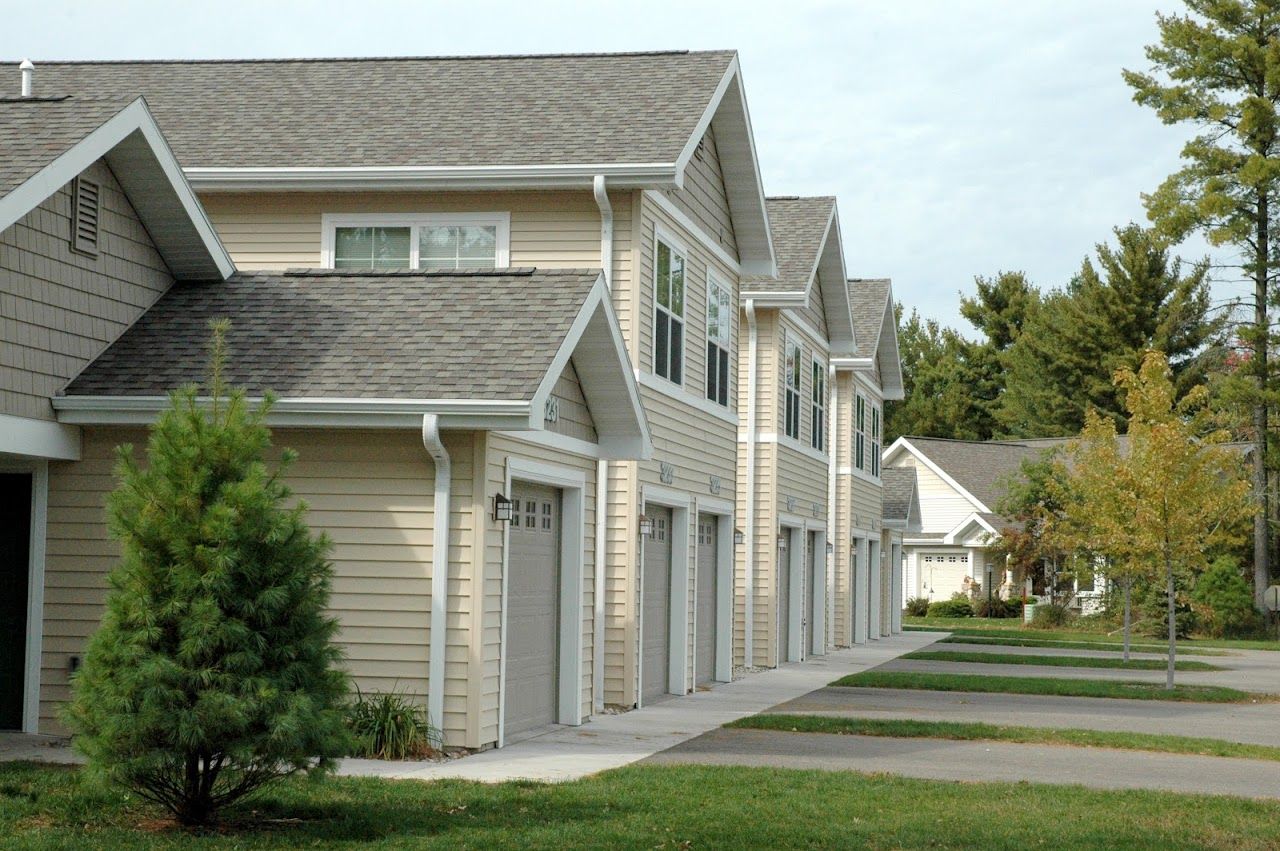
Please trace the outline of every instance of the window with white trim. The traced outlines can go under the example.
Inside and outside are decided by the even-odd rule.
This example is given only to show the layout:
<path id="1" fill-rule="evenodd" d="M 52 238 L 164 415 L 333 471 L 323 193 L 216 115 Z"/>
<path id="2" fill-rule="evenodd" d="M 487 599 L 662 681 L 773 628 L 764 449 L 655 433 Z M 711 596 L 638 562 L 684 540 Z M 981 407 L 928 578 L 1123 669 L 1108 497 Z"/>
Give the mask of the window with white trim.
<path id="1" fill-rule="evenodd" d="M 881 450 L 880 452 L 881 438 L 880 432 L 881 426 L 881 408 L 877 405 L 871 405 L 871 474 L 876 477 L 880 477 Z"/>
<path id="2" fill-rule="evenodd" d="M 866 461 L 866 411 L 867 405 L 865 397 L 860 392 L 856 398 L 856 404 L 854 428 L 855 438 L 855 451 L 854 468 L 860 470 L 864 470 Z"/>
<path id="3" fill-rule="evenodd" d="M 685 314 L 685 281 L 686 259 L 682 253 L 667 242 L 657 238 L 655 242 L 655 302 L 653 318 L 653 369 L 655 374 L 676 384 L 683 384 L 684 324 Z"/>
<path id="4" fill-rule="evenodd" d="M 708 273 L 707 298 L 707 349 L 706 372 L 706 398 L 726 408 L 729 404 L 730 351 L 732 306 L 729 289 Z"/>
<path id="5" fill-rule="evenodd" d="M 820 451 L 825 451 L 826 415 L 826 368 L 822 361 L 815 358 L 812 363 L 811 404 L 811 446 Z"/>
<path id="6" fill-rule="evenodd" d="M 502 268 L 509 265 L 509 215 L 500 213 L 486 214 L 453 214 L 395 215 L 370 214 L 325 216 L 325 265 L 330 268 L 375 270 L 396 269 L 459 269 Z"/>
<path id="7" fill-rule="evenodd" d="M 802 366 L 802 351 L 800 343 L 787 334 L 785 338 L 785 401 L 784 430 L 787 437 L 800 440 L 800 417 Z"/>

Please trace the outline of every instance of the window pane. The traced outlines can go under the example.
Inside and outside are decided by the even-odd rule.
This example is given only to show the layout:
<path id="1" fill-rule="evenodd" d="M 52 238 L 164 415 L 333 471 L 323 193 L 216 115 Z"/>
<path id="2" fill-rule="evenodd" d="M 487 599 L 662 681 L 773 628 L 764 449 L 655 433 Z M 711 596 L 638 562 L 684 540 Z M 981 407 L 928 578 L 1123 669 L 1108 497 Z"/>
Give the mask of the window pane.
<path id="1" fill-rule="evenodd" d="M 708 288 L 707 319 L 708 339 L 716 341 L 720 340 L 719 331 L 720 327 L 719 312 L 719 301 L 716 288 L 712 286 Z"/>
<path id="2" fill-rule="evenodd" d="M 444 226 L 428 226 L 420 228 L 419 247 L 419 263 L 421 268 L 456 268 L 458 254 L 459 228 Z"/>
<path id="3" fill-rule="evenodd" d="M 729 368 L 729 360 L 727 352 L 721 350 L 719 360 L 719 396 L 718 400 L 719 404 L 726 406 L 729 404 L 728 396 L 729 378 L 728 374 Z"/>
<path id="4" fill-rule="evenodd" d="M 671 380 L 678 384 L 682 384 L 682 365 L 683 323 L 671 319 L 671 329 L 670 333 L 671 351 L 670 357 L 671 369 Z"/>
<path id="5" fill-rule="evenodd" d="M 714 341 L 708 340 L 706 351 L 707 366 L 706 375 L 706 397 L 714 402 L 718 399 L 718 373 L 717 364 L 719 349 Z"/>
<path id="6" fill-rule="evenodd" d="M 410 259 L 410 229 L 406 227 L 335 227 L 334 254 L 334 267 L 338 269 L 383 269 L 408 268 Z"/>
<path id="7" fill-rule="evenodd" d="M 669 377 L 669 337 L 668 328 L 670 321 L 668 316 L 660 312 L 655 317 L 654 352 L 654 370 L 657 375 L 664 377 Z"/>
<path id="8" fill-rule="evenodd" d="M 718 290 L 719 299 L 720 339 L 726 346 L 729 344 L 731 331 L 731 320 L 732 316 L 731 311 L 729 290 L 722 288 Z"/>
<path id="9" fill-rule="evenodd" d="M 683 318 L 684 314 L 684 259 L 678 254 L 673 253 L 671 257 L 671 275 L 670 279 L 671 295 L 671 310 L 678 317 Z"/>
<path id="10" fill-rule="evenodd" d="M 460 229 L 461 235 L 459 241 L 459 267 L 464 268 L 484 268 L 496 266 L 496 226 L 467 226 Z"/>
<path id="11" fill-rule="evenodd" d="M 655 286 L 656 290 L 656 296 L 659 306 L 670 309 L 670 267 L 671 253 L 669 247 L 660 241 L 657 245 L 657 262 Z"/>

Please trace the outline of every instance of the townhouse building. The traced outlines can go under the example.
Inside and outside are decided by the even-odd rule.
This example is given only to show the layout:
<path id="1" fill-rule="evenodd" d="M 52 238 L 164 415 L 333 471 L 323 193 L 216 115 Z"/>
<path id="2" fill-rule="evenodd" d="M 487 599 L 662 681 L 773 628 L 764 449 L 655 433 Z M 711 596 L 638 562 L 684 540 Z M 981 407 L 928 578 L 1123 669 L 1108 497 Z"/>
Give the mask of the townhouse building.
<path id="1" fill-rule="evenodd" d="M 873 598 L 871 537 L 882 538 L 878 474 L 868 467 L 872 445 L 855 446 L 854 386 L 878 401 L 900 391 L 889 293 L 859 305 L 862 289 L 846 280 L 832 199 L 765 199 L 738 62 L 734 52 L 366 60 L 50 63 L 37 68 L 34 96 L 1 108 L 24 164 L 12 220 L 0 219 L 1 293 L 30 314 L 5 335 L 58 339 L 69 319 L 33 295 L 55 277 L 92 335 L 46 348 L 4 377 L 6 428 L 0 456 L 31 479 L 13 498 L 31 505 L 25 580 L 23 728 L 51 729 L 86 637 L 97 623 L 114 550 L 101 517 L 114 445 L 140 445 L 168 387 L 201 377 L 204 319 L 232 317 L 230 378 L 253 393 L 275 391 L 278 442 L 301 451 L 290 484 L 311 505 L 310 522 L 336 541 L 334 604 L 353 681 L 367 691 L 400 690 L 421 698 L 451 747 L 501 746 L 555 724 L 575 724 L 608 706 L 630 708 L 732 678 L 735 664 L 774 665 L 853 642 L 841 629 L 870 614 Z M 121 279 L 143 276 L 108 252 L 88 253 L 63 245 L 80 204 L 76 177 L 92 165 L 120 184 L 114 216 L 135 215 L 131 249 L 153 242 L 148 286 L 124 299 Z M 159 178 L 138 184 L 132 174 L 153 159 L 180 205 L 154 206 Z M 30 125 L 62 127 L 79 112 L 74 132 L 32 152 Z M 136 124 L 102 132 L 117 114 L 88 112 L 89 103 L 125 104 Z M 33 254 L 64 250 L 72 283 Z M 746 457 L 761 479 L 747 508 Z M 188 235 L 178 249 L 163 242 L 174 229 Z M 56 115 L 20 114 L 40 102 Z"/>

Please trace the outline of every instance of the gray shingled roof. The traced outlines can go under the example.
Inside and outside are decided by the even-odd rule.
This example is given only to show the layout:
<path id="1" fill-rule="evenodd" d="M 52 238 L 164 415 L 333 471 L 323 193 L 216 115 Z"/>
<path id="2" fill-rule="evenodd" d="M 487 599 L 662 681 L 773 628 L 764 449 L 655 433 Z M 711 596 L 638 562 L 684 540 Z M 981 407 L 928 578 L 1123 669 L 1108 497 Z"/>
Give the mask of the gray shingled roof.
<path id="1" fill-rule="evenodd" d="M 755 292 L 793 292 L 804 293 L 818 261 L 823 241 L 836 199 L 828 196 L 804 197 L 787 196 L 766 198 L 766 207 L 769 219 L 778 271 L 777 277 L 751 277 L 742 282 L 741 289 L 744 294 Z"/>
<path id="2" fill-rule="evenodd" d="M 966 490 L 994 511 L 1006 492 L 1008 478 L 1019 473 L 1023 460 L 1032 460 L 1042 457 L 1055 446 L 1066 440 L 1008 441 L 970 441 L 908 436 L 907 440 Z"/>
<path id="3" fill-rule="evenodd" d="M 851 279 L 848 284 L 858 355 L 862 357 L 872 357 L 876 355 L 883 327 L 885 307 L 889 296 L 891 281 L 887 279 Z"/>
<path id="4" fill-rule="evenodd" d="M 105 98 L 0 98 L 0 196 L 7 195 L 71 148 L 136 99 L 136 95 Z"/>
<path id="5" fill-rule="evenodd" d="M 901 468 L 884 467 L 881 471 L 883 497 L 882 518 L 887 521 L 904 521 L 908 520 L 916 486 L 917 476 L 915 468 L 905 467 Z"/>
<path id="6" fill-rule="evenodd" d="M 38 63 L 33 84 L 37 95 L 143 93 L 183 167 L 303 167 L 673 163 L 682 151 L 734 57 L 733 51 L 624 54 L 297 60 Z"/>
<path id="7" fill-rule="evenodd" d="M 598 270 L 509 270 L 477 272 L 402 272 L 354 273 L 329 270 L 293 270 L 283 273 L 238 273 L 223 283 L 175 284 L 142 318 L 69 384 L 67 396 L 156 396 L 188 382 L 204 381 L 210 319 L 229 318 L 227 379 L 253 395 L 269 390 L 284 398 L 334 398 L 531 400 L 599 275 Z"/>

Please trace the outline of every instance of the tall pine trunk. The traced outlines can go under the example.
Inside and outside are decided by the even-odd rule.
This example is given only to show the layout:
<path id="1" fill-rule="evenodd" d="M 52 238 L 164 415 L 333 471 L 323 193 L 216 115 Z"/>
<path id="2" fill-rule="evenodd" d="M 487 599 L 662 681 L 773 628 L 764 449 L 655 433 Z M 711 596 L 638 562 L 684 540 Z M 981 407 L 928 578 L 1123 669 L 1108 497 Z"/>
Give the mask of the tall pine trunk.
<path id="1" fill-rule="evenodd" d="M 1175 584 L 1172 563 L 1166 554 L 1165 564 L 1166 570 L 1167 598 L 1168 635 L 1168 656 L 1166 680 L 1166 689 L 1172 690 L 1174 686 L 1176 650 Z"/>
<path id="2" fill-rule="evenodd" d="M 1254 518 L 1254 575 L 1255 605 L 1260 611 L 1265 608 L 1264 594 L 1270 579 L 1269 553 L 1268 504 L 1266 456 L 1269 413 L 1267 400 L 1269 323 L 1268 311 L 1269 245 L 1269 200 L 1265 190 L 1259 192 L 1256 237 L 1257 250 L 1255 276 L 1255 338 L 1253 342 L 1253 353 L 1258 383 L 1258 396 L 1253 408 L 1254 442 L 1252 464 L 1252 480 L 1254 495 L 1257 502 Z"/>

